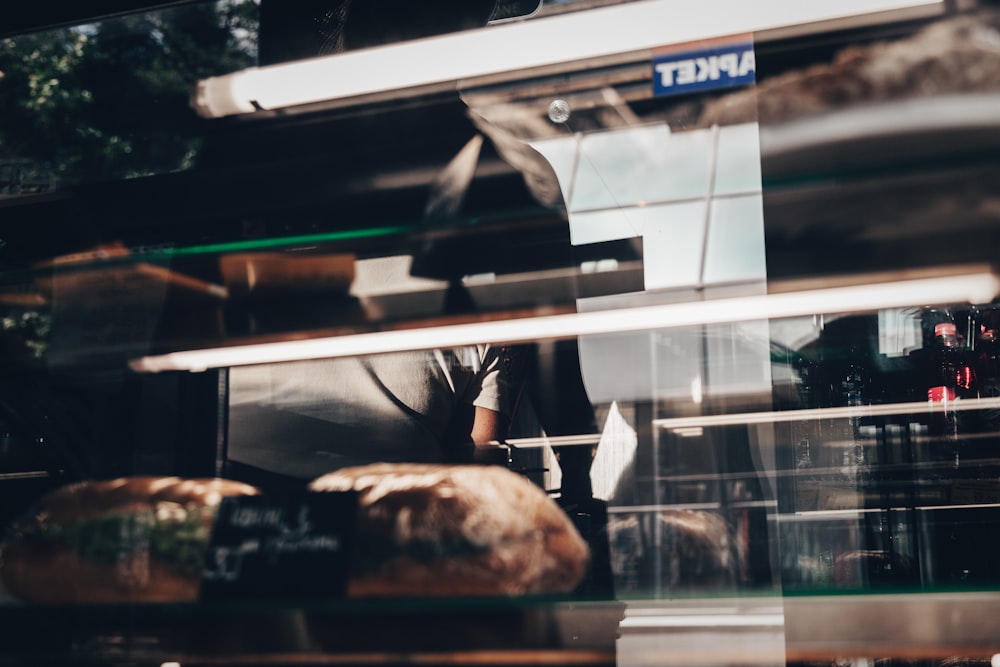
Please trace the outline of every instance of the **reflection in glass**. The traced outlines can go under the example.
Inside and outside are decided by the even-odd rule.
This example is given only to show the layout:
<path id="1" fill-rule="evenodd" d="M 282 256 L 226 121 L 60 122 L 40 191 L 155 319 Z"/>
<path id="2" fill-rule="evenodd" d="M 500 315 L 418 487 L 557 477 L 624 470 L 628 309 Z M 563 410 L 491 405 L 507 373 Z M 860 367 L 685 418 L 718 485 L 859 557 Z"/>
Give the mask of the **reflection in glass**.
<path id="1" fill-rule="evenodd" d="M 257 4 L 252 0 L 218 0 L 111 18 L 95 23 L 0 39 L 0 109 L 0 196 L 49 191 L 82 183 L 122 179 L 189 169 L 196 165 L 202 139 L 199 122 L 188 102 L 191 85 L 201 77 L 234 71 L 256 64 Z"/>

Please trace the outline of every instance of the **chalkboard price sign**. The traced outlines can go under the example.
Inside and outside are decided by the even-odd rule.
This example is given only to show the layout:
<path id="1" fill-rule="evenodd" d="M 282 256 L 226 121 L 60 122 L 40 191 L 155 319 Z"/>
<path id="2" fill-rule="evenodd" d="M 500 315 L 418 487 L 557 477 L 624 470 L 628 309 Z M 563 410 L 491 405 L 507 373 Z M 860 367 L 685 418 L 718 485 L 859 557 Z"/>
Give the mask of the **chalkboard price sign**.
<path id="1" fill-rule="evenodd" d="M 328 599 L 343 597 L 349 575 L 357 512 L 357 494 L 353 492 L 329 492 L 277 497 L 257 496 L 230 497 L 223 499 L 215 521 L 203 571 L 201 597 L 206 600 L 262 598 Z"/>

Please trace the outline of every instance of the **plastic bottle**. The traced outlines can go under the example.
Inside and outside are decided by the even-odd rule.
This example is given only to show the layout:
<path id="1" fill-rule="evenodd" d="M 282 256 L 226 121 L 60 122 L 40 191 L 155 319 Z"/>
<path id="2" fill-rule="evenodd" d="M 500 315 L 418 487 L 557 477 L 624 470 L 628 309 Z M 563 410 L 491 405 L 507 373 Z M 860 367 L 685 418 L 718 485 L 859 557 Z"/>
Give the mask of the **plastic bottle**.
<path id="1" fill-rule="evenodd" d="M 986 403 L 1000 399 L 1000 332 L 991 324 L 983 324 L 977 337 L 974 358 L 978 397 Z M 974 428 L 978 435 L 973 455 L 979 461 L 977 478 L 996 480 L 1000 475 L 1000 469 L 991 462 L 996 456 L 994 437 L 1000 433 L 1000 408 L 987 405 L 971 413 L 974 417 Z"/>
<path id="2" fill-rule="evenodd" d="M 956 470 L 961 464 L 961 454 L 959 444 L 960 423 L 956 403 L 960 398 L 974 396 L 976 383 L 975 370 L 964 347 L 958 337 L 956 324 L 943 321 L 935 326 L 930 362 L 927 395 L 931 410 L 929 435 L 942 441 L 945 445 L 936 458 L 946 456 Z"/>
<path id="3" fill-rule="evenodd" d="M 977 339 L 975 355 L 975 370 L 979 396 L 985 398 L 995 398 L 1000 397 L 1000 332 L 996 329 L 983 327 Z"/>

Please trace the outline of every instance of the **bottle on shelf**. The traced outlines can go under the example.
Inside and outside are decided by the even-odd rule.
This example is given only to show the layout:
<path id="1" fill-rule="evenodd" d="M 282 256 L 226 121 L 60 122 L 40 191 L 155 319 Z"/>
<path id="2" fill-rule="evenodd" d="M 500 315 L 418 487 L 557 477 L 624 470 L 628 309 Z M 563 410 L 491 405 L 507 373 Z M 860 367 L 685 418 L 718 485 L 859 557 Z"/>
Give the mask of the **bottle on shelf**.
<path id="1" fill-rule="evenodd" d="M 942 387 L 953 399 L 970 396 L 970 392 L 974 392 L 976 383 L 976 373 L 968 349 L 959 337 L 956 325 L 950 321 L 935 325 L 932 358 L 935 364 L 931 369 L 932 377 L 931 388 Z"/>
<path id="2" fill-rule="evenodd" d="M 928 367 L 927 398 L 930 405 L 929 436 L 943 444 L 935 458 L 940 459 L 946 457 L 954 471 L 961 467 L 961 452 L 960 441 L 961 421 L 957 408 L 957 400 L 975 397 L 977 389 L 976 374 L 969 351 L 958 336 L 957 326 L 952 322 L 942 322 L 935 325 Z"/>
<path id="3" fill-rule="evenodd" d="M 977 383 L 978 395 L 983 398 L 995 398 L 1000 397 L 1000 330 L 988 324 L 983 324 L 977 337 L 974 359 L 974 367 Z"/>
<path id="4" fill-rule="evenodd" d="M 1000 467 L 992 462 L 1000 455 L 995 446 L 995 440 L 1000 434 L 1000 405 L 996 405 L 1000 400 L 1000 327 L 1000 322 L 996 321 L 998 311 L 988 311 L 983 313 L 975 343 L 973 361 L 976 378 L 976 390 L 982 406 L 973 413 L 974 421 L 973 425 L 976 435 L 974 451 L 978 469 L 977 478 L 996 482 L 1000 473 Z"/>
<path id="5" fill-rule="evenodd" d="M 816 471 L 809 436 L 804 433 L 795 445 L 795 469 L 793 478 L 795 491 L 795 511 L 809 511 L 817 509 L 820 485 Z"/>
<path id="6" fill-rule="evenodd" d="M 855 414 L 850 417 L 850 428 L 853 438 L 853 448 L 851 454 L 852 464 L 856 482 L 863 484 L 870 480 L 870 467 L 866 448 L 864 430 L 860 414 Z M 863 366 L 857 362 L 853 362 L 849 366 L 843 382 L 843 392 L 847 406 L 857 408 L 865 405 L 870 382 Z"/>
<path id="7" fill-rule="evenodd" d="M 814 450 L 813 442 L 820 433 L 819 426 L 811 420 L 804 419 L 795 423 L 792 428 L 790 440 L 793 444 L 792 464 L 794 468 L 792 477 L 794 493 L 794 512 L 817 510 L 820 487 L 820 475 L 817 469 L 820 465 L 818 457 L 822 452 L 821 448 Z M 816 363 L 804 356 L 800 356 L 795 359 L 796 368 L 800 379 L 799 385 L 798 406 L 806 409 L 818 407 L 815 383 L 818 375 Z"/>
<path id="8" fill-rule="evenodd" d="M 825 444 L 839 448 L 839 464 L 836 475 L 830 478 L 831 487 L 820 505 L 825 509 L 859 509 L 865 507 L 868 488 L 871 476 L 869 458 L 862 426 L 860 410 L 849 415 L 832 420 L 830 434 L 834 437 Z M 860 359 L 856 349 L 852 347 L 850 359 L 846 367 L 841 369 L 838 382 L 833 386 L 834 392 L 833 400 L 838 407 L 860 408 L 867 403 L 870 381 L 865 364 Z"/>

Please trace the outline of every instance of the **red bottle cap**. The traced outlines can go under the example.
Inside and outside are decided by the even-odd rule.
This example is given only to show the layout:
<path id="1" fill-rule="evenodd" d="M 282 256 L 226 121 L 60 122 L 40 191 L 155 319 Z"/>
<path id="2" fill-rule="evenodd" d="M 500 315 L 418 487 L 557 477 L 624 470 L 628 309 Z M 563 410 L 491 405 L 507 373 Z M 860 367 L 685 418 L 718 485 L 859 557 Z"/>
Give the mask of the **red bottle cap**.
<path id="1" fill-rule="evenodd" d="M 957 326 L 953 323 L 946 323 L 940 323 L 936 325 L 934 330 L 935 336 L 942 336 L 946 335 L 957 336 Z"/>
<path id="2" fill-rule="evenodd" d="M 952 388 L 945 386 L 938 386 L 928 389 L 928 400 L 934 402 L 951 401 L 956 399 L 956 394 Z"/>

